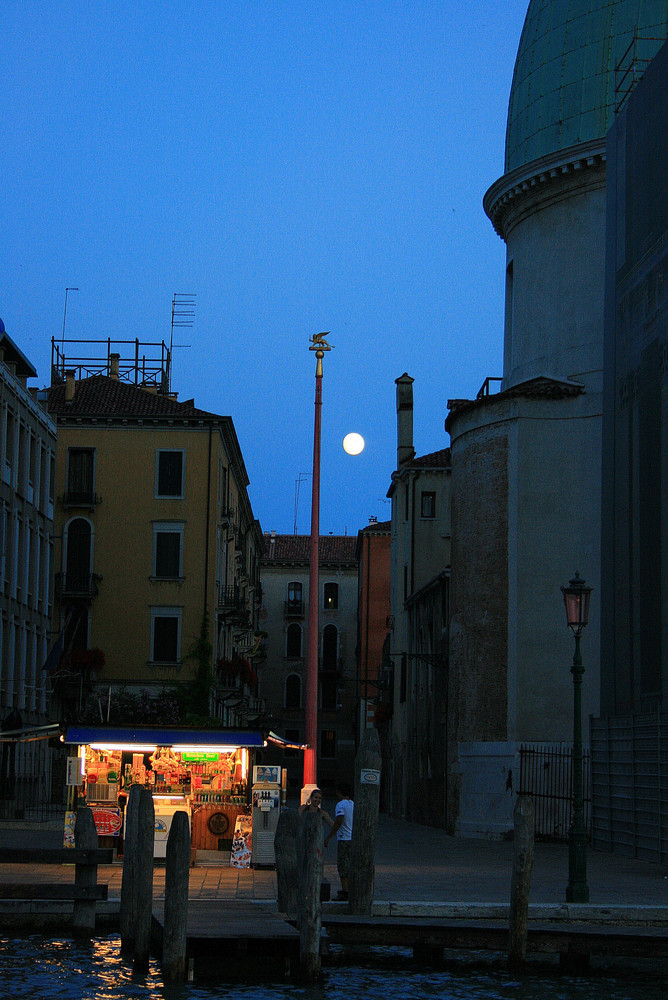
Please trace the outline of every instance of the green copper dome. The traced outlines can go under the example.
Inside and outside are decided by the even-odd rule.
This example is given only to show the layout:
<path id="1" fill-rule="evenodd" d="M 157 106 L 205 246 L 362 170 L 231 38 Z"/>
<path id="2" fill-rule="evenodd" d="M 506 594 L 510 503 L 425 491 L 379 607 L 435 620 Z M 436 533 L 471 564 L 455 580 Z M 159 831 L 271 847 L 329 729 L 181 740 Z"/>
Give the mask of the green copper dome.
<path id="1" fill-rule="evenodd" d="M 612 123 L 615 111 L 616 65 L 622 60 L 624 68 L 636 59 L 636 79 L 668 35 L 668 0 L 531 0 L 519 45 L 510 97 L 506 141 L 505 173 L 542 156 L 579 143 L 603 138 Z"/>

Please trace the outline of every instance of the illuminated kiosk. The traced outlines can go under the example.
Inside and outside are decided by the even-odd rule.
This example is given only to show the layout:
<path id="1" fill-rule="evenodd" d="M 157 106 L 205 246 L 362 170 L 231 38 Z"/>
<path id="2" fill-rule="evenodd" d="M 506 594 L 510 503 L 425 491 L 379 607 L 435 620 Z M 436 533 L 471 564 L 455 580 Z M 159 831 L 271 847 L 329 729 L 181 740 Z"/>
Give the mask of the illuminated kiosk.
<path id="1" fill-rule="evenodd" d="M 69 726 L 64 737 L 66 743 L 76 747 L 77 766 L 68 768 L 68 781 L 72 782 L 69 803 L 88 804 L 92 809 L 99 837 L 111 838 L 111 845 L 122 851 L 125 804 L 132 784 L 148 788 L 153 796 L 156 826 L 154 857 L 164 858 L 172 817 L 176 811 L 186 811 L 191 829 L 191 846 L 193 850 L 217 851 L 230 850 L 238 817 L 250 812 L 249 781 L 254 753 L 266 744 L 260 730 L 221 729 L 217 730 L 159 727 Z M 74 822 L 71 811 L 65 824 Z"/>

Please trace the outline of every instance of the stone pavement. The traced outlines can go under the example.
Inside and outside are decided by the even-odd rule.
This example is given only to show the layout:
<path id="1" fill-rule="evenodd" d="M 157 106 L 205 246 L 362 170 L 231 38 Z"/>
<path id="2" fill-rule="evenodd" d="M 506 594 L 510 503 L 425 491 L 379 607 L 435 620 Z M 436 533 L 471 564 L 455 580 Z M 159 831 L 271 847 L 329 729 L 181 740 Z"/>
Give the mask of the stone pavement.
<path id="1" fill-rule="evenodd" d="M 399 906 L 414 913 L 442 912 L 444 908 L 469 916 L 483 907 L 489 912 L 509 904 L 513 858 L 513 842 L 449 837 L 444 831 L 382 816 L 379 820 L 376 848 L 374 911 L 399 912 Z M 625 913 L 631 923 L 638 919 L 638 910 L 662 909 L 659 919 L 668 921 L 668 867 L 588 849 L 589 910 L 614 912 L 622 920 Z M 227 853 L 198 852 L 198 863 L 190 872 L 190 899 L 276 900 L 276 872 L 271 869 L 232 869 Z M 536 843 L 530 898 L 532 907 L 558 912 L 567 919 L 582 915 L 584 905 L 565 904 L 565 890 L 568 879 L 568 847 L 564 844 Z M 1 865 L 0 881 L 35 881 L 73 877 L 72 872 L 49 865 Z M 99 868 L 98 881 L 108 883 L 110 901 L 121 896 L 122 864 Z M 35 836 L 3 823 L 0 827 L 0 846 L 35 845 Z M 335 842 L 326 849 L 325 878 L 330 881 L 332 898 L 339 888 Z M 154 898 L 164 898 L 164 865 L 157 864 L 154 870 Z M 58 846 L 59 831 L 54 830 L 46 846 Z"/>

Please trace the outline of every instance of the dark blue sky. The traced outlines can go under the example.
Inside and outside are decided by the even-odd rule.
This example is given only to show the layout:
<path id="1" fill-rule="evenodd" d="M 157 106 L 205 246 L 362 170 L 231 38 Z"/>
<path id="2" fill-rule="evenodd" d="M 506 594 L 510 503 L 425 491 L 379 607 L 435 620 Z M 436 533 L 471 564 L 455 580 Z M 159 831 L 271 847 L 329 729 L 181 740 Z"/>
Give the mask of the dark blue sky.
<path id="1" fill-rule="evenodd" d="M 79 287 L 68 295 L 66 337 L 169 340 L 173 293 L 196 293 L 194 326 L 176 333 L 172 388 L 203 408 L 233 416 L 251 482 L 250 497 L 263 529 L 291 533 L 295 522 L 295 483 L 312 464 L 314 357 L 308 350 L 311 334 L 329 329 L 334 350 L 324 358 L 321 532 L 355 533 L 373 517 L 388 519 L 387 492 L 396 457 L 394 379 L 406 371 L 415 378 L 415 446 L 420 455 L 449 445 L 443 427 L 447 398 L 474 396 L 486 376 L 502 373 L 504 247 L 481 210 L 483 193 L 503 172 L 505 124 L 515 56 L 527 5 L 526 0 L 373 2 L 97 2 L 10 0 L 0 5 L 2 154 L 0 193 L 0 314 L 10 335 L 38 368 L 40 386 L 48 382 L 51 336 L 61 337 L 66 287 Z M 300 485 L 296 530 L 310 531 L 310 476 Z M 340 443 L 349 430 L 363 434 L 367 447 L 359 457 L 346 456 Z"/>

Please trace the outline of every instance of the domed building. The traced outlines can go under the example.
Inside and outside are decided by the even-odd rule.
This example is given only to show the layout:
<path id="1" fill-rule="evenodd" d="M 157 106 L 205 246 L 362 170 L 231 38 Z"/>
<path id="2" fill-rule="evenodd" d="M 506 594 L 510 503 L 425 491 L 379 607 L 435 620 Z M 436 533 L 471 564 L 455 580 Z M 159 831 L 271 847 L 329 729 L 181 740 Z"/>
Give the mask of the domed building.
<path id="1" fill-rule="evenodd" d="M 489 378 L 475 400 L 450 400 L 446 428 L 451 437 L 452 485 L 452 553 L 448 745 L 448 828 L 469 835 L 503 833 L 512 827 L 513 790 L 518 790 L 520 744 L 556 745 L 571 740 L 573 729 L 572 638 L 567 629 L 560 588 L 578 571 L 594 589 L 589 623 L 582 646 L 585 668 L 582 715 L 598 714 L 600 702 L 601 493 L 606 200 L 606 134 L 633 83 L 667 38 L 668 6 L 663 0 L 583 0 L 579 4 L 531 0 L 520 41 L 509 104 L 504 175 L 485 194 L 484 209 L 507 248 L 503 372 L 499 392 L 491 394 Z"/>

